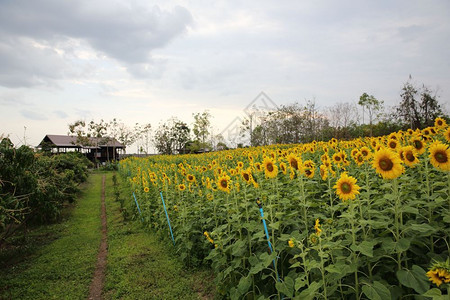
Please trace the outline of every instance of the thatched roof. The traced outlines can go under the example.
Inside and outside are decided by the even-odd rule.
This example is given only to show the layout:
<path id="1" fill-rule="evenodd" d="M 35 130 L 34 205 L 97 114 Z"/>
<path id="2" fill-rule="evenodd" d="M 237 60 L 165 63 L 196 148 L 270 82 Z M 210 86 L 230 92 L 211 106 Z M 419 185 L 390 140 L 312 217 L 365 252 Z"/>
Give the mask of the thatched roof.
<path id="1" fill-rule="evenodd" d="M 101 147 L 114 147 L 119 149 L 121 148 L 125 148 L 125 146 L 116 140 L 112 138 L 106 137 L 98 138 L 90 137 L 88 143 L 84 143 L 87 145 L 80 145 L 76 136 L 58 135 L 46 135 L 39 145 L 38 147 L 42 147 L 44 144 L 49 145 L 54 145 L 55 147 L 66 148 L 95 148 L 96 146 Z"/>

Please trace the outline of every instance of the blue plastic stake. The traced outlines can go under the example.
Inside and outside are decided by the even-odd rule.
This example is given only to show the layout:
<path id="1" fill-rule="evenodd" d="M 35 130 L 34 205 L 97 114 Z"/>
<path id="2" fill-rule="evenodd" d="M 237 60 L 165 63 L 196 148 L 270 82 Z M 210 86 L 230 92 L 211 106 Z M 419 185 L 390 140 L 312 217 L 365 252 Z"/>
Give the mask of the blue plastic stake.
<path id="1" fill-rule="evenodd" d="M 160 194 L 162 201 L 165 213 L 168 223 L 170 231 L 171 236 L 173 241 L 174 246 L 175 244 L 174 238 L 171 226 L 169 217 L 167 211 L 163 197 L 162 192 L 161 190 L 160 193 Z"/>
<path id="2" fill-rule="evenodd" d="M 271 244 L 267 226 L 264 217 L 263 209 L 261 203 L 258 198 L 256 202 L 259 208 L 259 209 L 263 224 L 269 248 L 271 252 L 272 253 L 273 253 L 273 249 Z M 274 258 L 273 262 L 274 268 L 276 272 L 277 277 L 277 281 L 281 281 L 280 280 L 277 269 L 276 268 L 276 263 Z"/>
<path id="3" fill-rule="evenodd" d="M 133 191 L 133 196 L 138 210 L 140 217 L 141 215 L 141 220 L 144 221 L 142 215 L 139 205 L 134 192 Z"/>

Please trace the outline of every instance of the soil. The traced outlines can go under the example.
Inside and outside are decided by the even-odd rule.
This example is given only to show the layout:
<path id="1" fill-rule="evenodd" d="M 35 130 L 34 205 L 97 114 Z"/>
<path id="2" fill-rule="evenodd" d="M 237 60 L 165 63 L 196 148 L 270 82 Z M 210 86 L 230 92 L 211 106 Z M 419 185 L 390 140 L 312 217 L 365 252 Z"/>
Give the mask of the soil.
<path id="1" fill-rule="evenodd" d="M 100 245 L 97 262 L 92 282 L 90 287 L 88 299 L 102 299 L 102 291 L 104 286 L 105 278 L 105 274 L 107 262 L 107 251 L 108 253 L 107 244 L 107 221 L 106 216 L 105 193 L 105 175 L 103 175 L 102 180 L 101 205 L 101 213 L 102 233 Z"/>

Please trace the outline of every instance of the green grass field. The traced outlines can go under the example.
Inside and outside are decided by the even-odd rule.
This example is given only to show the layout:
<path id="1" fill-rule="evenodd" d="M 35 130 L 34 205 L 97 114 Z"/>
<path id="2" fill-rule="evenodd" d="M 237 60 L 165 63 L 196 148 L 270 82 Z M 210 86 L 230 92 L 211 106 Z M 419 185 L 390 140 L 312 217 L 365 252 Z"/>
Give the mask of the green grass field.
<path id="1" fill-rule="evenodd" d="M 163 243 L 153 234 L 149 232 L 137 221 L 125 221 L 120 210 L 120 203 L 113 200 L 112 173 L 94 173 L 90 177 L 74 207 L 65 210 L 66 217 L 60 223 L 44 226 L 30 230 L 25 236 L 16 236 L 0 251 L 0 299 L 87 299 L 97 258 L 97 254 L 100 241 L 100 217 L 101 179 L 103 174 L 107 174 L 106 187 L 106 198 L 108 225 L 108 249 L 106 279 L 104 293 L 105 299 L 213 299 L 213 286 L 210 271 L 185 271 L 173 252 L 172 245 Z"/>

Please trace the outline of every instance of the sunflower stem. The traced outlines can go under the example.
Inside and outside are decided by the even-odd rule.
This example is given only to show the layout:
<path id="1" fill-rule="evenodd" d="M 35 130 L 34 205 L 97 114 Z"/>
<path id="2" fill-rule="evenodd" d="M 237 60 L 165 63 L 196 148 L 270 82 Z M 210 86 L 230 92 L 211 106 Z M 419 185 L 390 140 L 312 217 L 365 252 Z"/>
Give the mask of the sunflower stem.
<path id="1" fill-rule="evenodd" d="M 431 192 L 429 179 L 429 175 L 428 160 L 425 159 L 425 164 L 424 162 L 425 169 L 425 173 L 426 193 L 426 198 L 428 202 L 428 221 L 430 225 L 431 225 L 433 217 L 433 213 L 432 204 L 430 198 Z M 431 253 L 434 253 L 434 240 L 432 235 L 428 238 L 430 238 L 430 249 Z"/>
<path id="2" fill-rule="evenodd" d="M 353 204 L 353 200 L 347 200 L 349 201 L 350 211 L 351 211 L 350 220 L 352 232 L 352 245 L 356 246 L 356 239 L 355 220 L 354 221 L 355 213 Z M 354 264 L 356 265 L 356 269 L 354 273 L 356 299 L 358 300 L 360 299 L 359 294 L 359 289 L 358 268 L 358 263 L 357 256 L 355 252 L 352 253 Z"/>

